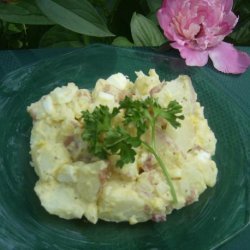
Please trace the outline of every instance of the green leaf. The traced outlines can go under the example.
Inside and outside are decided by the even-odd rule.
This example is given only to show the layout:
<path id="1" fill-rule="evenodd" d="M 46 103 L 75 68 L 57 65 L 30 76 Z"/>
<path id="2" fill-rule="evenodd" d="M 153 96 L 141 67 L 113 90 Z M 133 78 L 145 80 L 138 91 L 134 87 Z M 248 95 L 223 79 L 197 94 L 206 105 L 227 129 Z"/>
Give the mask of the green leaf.
<path id="1" fill-rule="evenodd" d="M 130 97 L 126 96 L 125 99 L 120 102 L 120 109 L 124 109 L 124 125 L 127 125 L 132 123 L 136 127 L 137 131 L 137 136 L 139 139 L 141 135 L 148 129 L 148 125 L 147 121 L 149 116 L 148 115 L 148 108 L 145 102 L 138 100 L 132 100 Z"/>
<path id="2" fill-rule="evenodd" d="M 162 1 L 163 0 L 147 0 L 147 3 L 149 8 L 151 12 L 155 12 L 161 7 Z"/>
<path id="3" fill-rule="evenodd" d="M 239 15 L 239 21 L 234 30 L 232 34 L 230 34 L 227 38 L 228 40 L 236 45 L 250 45 L 250 2 L 247 0 L 236 0 L 238 1 L 234 1 L 234 11 L 236 15 Z"/>
<path id="4" fill-rule="evenodd" d="M 12 23 L 8 24 L 8 31 L 10 31 L 14 33 L 19 33 L 23 32 L 24 28 L 22 24 L 17 24 Z"/>
<path id="5" fill-rule="evenodd" d="M 0 19 L 1 19 L 8 22 L 15 23 L 29 24 L 40 25 L 46 25 L 54 23 L 46 17 L 37 7 L 33 0 L 26 0 L 25 1 L 21 1 L 12 3 L 1 3 L 0 1 Z"/>
<path id="6" fill-rule="evenodd" d="M 156 14 L 158 10 L 161 6 L 162 2 L 162 0 L 147 0 L 147 3 L 149 7 L 150 11 L 150 12 L 147 16 L 147 18 L 151 20 L 153 22 L 158 25 L 158 22 Z"/>
<path id="7" fill-rule="evenodd" d="M 95 8 L 101 16 L 105 18 L 106 19 L 111 17 L 112 15 L 116 10 L 121 0 L 88 0 Z"/>
<path id="8" fill-rule="evenodd" d="M 240 16 L 240 20 L 242 18 L 244 18 L 250 14 L 250 4 L 249 0 L 236 0 L 234 1 L 233 12 Z"/>
<path id="9" fill-rule="evenodd" d="M 172 101 L 168 104 L 167 108 L 162 108 L 159 106 L 155 106 L 155 112 L 158 113 L 159 116 L 165 119 L 175 128 L 177 128 L 181 126 L 180 122 L 176 119 L 183 120 L 184 118 L 185 117 L 181 114 L 182 112 L 182 106 L 175 100 L 173 101 Z"/>
<path id="10" fill-rule="evenodd" d="M 99 37 L 114 36 L 108 29 L 102 17 L 98 13 L 94 7 L 86 0 L 80 0 L 82 1 L 74 0 L 36 0 L 37 4 L 44 14 L 56 23 L 72 31 L 86 35 Z"/>
<path id="11" fill-rule="evenodd" d="M 233 33 L 229 35 L 229 39 L 230 38 L 232 39 L 234 44 L 237 45 L 250 45 L 250 19 L 248 20 L 247 20 L 236 29 Z"/>
<path id="12" fill-rule="evenodd" d="M 157 19 L 156 12 L 152 12 L 148 14 L 147 17 L 147 18 L 157 25 L 158 25 L 158 20 Z"/>
<path id="13" fill-rule="evenodd" d="M 124 143 L 120 145 L 118 156 L 119 154 L 120 158 L 117 162 L 117 166 L 119 167 L 123 167 L 125 164 L 132 163 L 135 161 L 135 157 L 136 153 L 132 146 L 126 143 Z"/>
<path id="14" fill-rule="evenodd" d="M 135 13 L 134 13 L 131 20 L 131 29 L 132 37 L 136 46 L 159 46 L 166 42 L 166 40 L 159 29 L 157 25 L 147 18 L 142 15 Z"/>
<path id="15" fill-rule="evenodd" d="M 117 8 L 119 4 L 120 1 L 121 3 L 121 0 L 106 0 L 105 3 L 106 7 L 109 12 L 110 13 L 116 11 Z"/>
<path id="16" fill-rule="evenodd" d="M 79 34 L 66 29 L 58 25 L 55 25 L 44 34 L 41 39 L 39 45 L 39 47 L 83 47 L 84 45 L 83 41 L 82 40 L 82 36 Z"/>
<path id="17" fill-rule="evenodd" d="M 127 47 L 131 47 L 135 45 L 127 39 L 128 38 L 121 36 L 116 37 L 113 41 L 112 44 L 116 46 Z"/>

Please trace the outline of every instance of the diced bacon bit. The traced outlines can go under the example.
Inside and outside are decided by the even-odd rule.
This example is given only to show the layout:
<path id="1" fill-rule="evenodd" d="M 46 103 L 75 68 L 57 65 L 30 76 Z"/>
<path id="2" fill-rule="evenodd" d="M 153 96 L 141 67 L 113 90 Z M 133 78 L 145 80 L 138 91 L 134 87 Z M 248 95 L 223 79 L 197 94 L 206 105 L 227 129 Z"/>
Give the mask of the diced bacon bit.
<path id="1" fill-rule="evenodd" d="M 154 87 L 150 90 L 150 96 L 154 96 L 153 95 L 160 92 L 164 86 L 164 84 L 160 84 Z"/>
<path id="2" fill-rule="evenodd" d="M 186 205 L 192 204 L 196 199 L 196 194 L 195 190 L 191 190 L 190 196 L 189 194 L 186 198 Z"/>
<path id="3" fill-rule="evenodd" d="M 159 124 L 161 128 L 161 130 L 166 130 L 166 129 L 168 125 L 167 121 L 161 117 L 159 117 L 157 121 Z"/>
<path id="4" fill-rule="evenodd" d="M 153 214 L 151 219 L 153 220 L 151 221 L 157 222 L 161 222 L 166 221 L 166 215 L 158 214 Z"/>
<path id="5" fill-rule="evenodd" d="M 88 154 L 87 157 L 86 157 L 85 153 L 83 157 L 82 152 L 83 154 L 82 146 L 82 142 L 81 138 L 77 136 L 72 135 L 67 137 L 66 137 L 64 141 L 64 145 L 68 151 L 72 159 L 76 161 L 76 160 L 80 160 L 89 162 L 90 160 Z"/>
<path id="6" fill-rule="evenodd" d="M 104 168 L 106 169 L 102 169 L 99 174 L 99 178 L 102 186 L 106 181 L 106 180 L 110 178 L 111 174 L 111 172 L 109 168 Z"/>
<path id="7" fill-rule="evenodd" d="M 70 145 L 74 140 L 74 136 L 72 135 L 68 136 L 64 139 L 64 146 L 66 147 Z"/>
<path id="8" fill-rule="evenodd" d="M 147 158 L 142 166 L 142 169 L 146 172 L 147 172 L 153 169 L 153 157 L 150 153 L 147 157 Z"/>
<path id="9" fill-rule="evenodd" d="M 175 145 L 170 137 L 167 136 L 165 131 L 161 130 L 163 129 L 156 128 L 156 138 L 158 142 L 164 145 L 170 146 L 171 148 L 175 148 Z"/>

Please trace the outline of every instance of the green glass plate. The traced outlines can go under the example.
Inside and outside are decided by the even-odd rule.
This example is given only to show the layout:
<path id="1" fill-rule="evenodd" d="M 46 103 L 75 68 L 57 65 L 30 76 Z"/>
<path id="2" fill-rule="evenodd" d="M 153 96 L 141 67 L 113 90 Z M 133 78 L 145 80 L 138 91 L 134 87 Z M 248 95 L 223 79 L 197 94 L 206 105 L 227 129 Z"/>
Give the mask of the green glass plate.
<path id="1" fill-rule="evenodd" d="M 191 67 L 186 67 L 182 60 L 172 55 L 165 55 L 152 50 L 152 52 L 138 49 L 129 49 L 98 45 L 94 45 L 83 49 L 76 50 L 68 54 L 23 68 L 9 74 L 0 84 L 0 171 L 1 175 L 0 188 L 0 249 L 151 249 L 208 249 L 215 248 L 232 237 L 249 223 L 249 205 L 250 122 L 249 113 L 238 105 L 218 81 L 232 81 L 236 78 L 217 73 L 209 66 L 201 68 Z M 199 202 L 195 203 L 168 216 L 167 221 L 162 223 L 147 222 L 131 226 L 127 223 L 109 223 L 101 221 L 94 225 L 84 220 L 64 220 L 48 214 L 41 206 L 39 201 L 33 190 L 37 177 L 30 165 L 29 140 L 32 123 L 25 107 L 56 87 L 64 85 L 69 81 L 73 81 L 83 88 L 92 88 L 98 78 L 105 78 L 114 73 L 121 72 L 127 75 L 133 80 L 135 79 L 134 71 L 142 70 L 146 72 L 151 68 L 155 68 L 162 79 L 170 80 L 181 74 L 187 74 L 191 76 L 201 104 L 205 106 L 205 114 L 218 140 L 215 158 L 219 170 L 218 179 L 216 186 L 205 191 L 201 196 Z"/>

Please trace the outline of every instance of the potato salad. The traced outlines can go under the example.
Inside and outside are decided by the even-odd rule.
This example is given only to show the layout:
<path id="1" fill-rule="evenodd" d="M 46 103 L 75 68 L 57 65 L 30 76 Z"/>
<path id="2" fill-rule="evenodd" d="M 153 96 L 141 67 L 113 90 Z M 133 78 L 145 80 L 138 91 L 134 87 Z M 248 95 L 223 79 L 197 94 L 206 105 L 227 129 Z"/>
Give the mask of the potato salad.
<path id="1" fill-rule="evenodd" d="M 65 86 L 56 88 L 36 102 L 31 104 L 27 109 L 33 120 L 30 143 L 32 160 L 31 164 L 39 178 L 34 189 L 41 202 L 41 204 L 49 213 L 65 219 L 84 218 L 93 223 L 97 223 L 98 219 L 113 222 L 122 222 L 127 221 L 131 224 L 152 220 L 157 222 L 166 220 L 166 216 L 176 209 L 180 209 L 198 200 L 199 196 L 209 187 L 213 187 L 216 183 L 217 171 L 216 164 L 211 158 L 215 153 L 216 139 L 204 116 L 203 108 L 197 100 L 197 95 L 188 76 L 180 75 L 177 79 L 170 81 L 161 81 L 154 69 L 150 69 L 148 75 L 140 71 L 135 73 L 137 77 L 134 83 L 121 73 L 114 74 L 106 79 L 99 79 L 92 91 L 85 89 L 79 89 L 75 83 L 69 83 Z M 150 141 L 152 132 L 146 131 L 141 136 L 143 142 L 137 143 L 132 140 L 131 145 L 136 145 L 127 152 L 134 152 L 130 159 L 126 159 L 126 144 L 122 144 L 120 149 L 110 149 L 114 154 L 107 157 L 101 157 L 90 150 L 91 139 L 85 140 L 83 135 L 87 128 L 87 124 L 83 118 L 83 111 L 90 115 L 99 107 L 105 107 L 110 112 L 114 111 L 127 98 L 133 101 L 157 100 L 157 108 L 166 110 L 174 100 L 181 105 L 182 109 L 178 127 L 170 124 L 168 115 L 165 120 L 160 117 L 154 121 L 154 149 L 158 151 L 156 156 L 144 142 Z M 125 111 L 121 108 L 119 115 L 113 118 L 118 130 L 122 132 Z M 120 167 L 117 154 L 122 152 L 127 161 Z M 128 123 L 129 130 L 134 136 L 136 129 Z M 148 113 L 152 112 L 149 105 Z M 163 164 L 167 169 L 161 169 Z M 93 135 L 93 142 L 97 137 Z M 128 117 L 132 119 L 137 117 Z"/>

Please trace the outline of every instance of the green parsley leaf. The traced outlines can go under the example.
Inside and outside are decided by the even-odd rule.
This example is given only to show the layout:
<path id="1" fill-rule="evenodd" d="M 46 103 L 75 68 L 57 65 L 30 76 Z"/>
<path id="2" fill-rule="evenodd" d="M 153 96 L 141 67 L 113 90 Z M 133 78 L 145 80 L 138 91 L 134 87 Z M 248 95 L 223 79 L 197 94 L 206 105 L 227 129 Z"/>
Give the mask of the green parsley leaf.
<path id="1" fill-rule="evenodd" d="M 136 148 L 142 145 L 152 154 L 153 154 L 162 170 L 170 187 L 170 190 L 173 197 L 173 202 L 177 201 L 176 193 L 173 184 L 166 168 L 162 160 L 158 154 L 155 144 L 155 128 L 158 118 L 160 117 L 164 119 L 177 129 L 182 124 L 177 120 L 183 120 L 184 116 L 180 114 L 182 111 L 182 106 L 176 101 L 171 101 L 166 108 L 160 106 L 158 102 L 153 98 L 149 97 L 144 100 L 134 100 L 130 97 L 125 97 L 118 108 L 114 108 L 112 112 L 110 111 L 108 107 L 103 105 L 96 107 L 92 113 L 83 110 L 82 115 L 84 123 L 84 129 L 82 135 L 82 139 L 87 141 L 89 152 L 102 159 L 108 159 L 109 156 L 114 155 L 120 156 L 116 163 L 117 167 L 122 167 L 126 164 L 134 162 L 136 153 L 135 148 Z M 149 130 L 151 134 L 151 142 L 144 141 L 140 138 Z M 118 114 L 122 116 L 122 124 L 117 125 L 114 121 Z M 133 133 L 131 127 L 137 130 Z"/>
<path id="2" fill-rule="evenodd" d="M 106 134 L 110 129 L 112 126 L 112 119 L 118 114 L 119 110 L 115 109 L 110 113 L 108 106 L 104 106 L 100 106 L 95 108 L 94 112 L 90 113 L 89 111 L 84 111 L 82 112 L 82 116 L 84 120 L 85 127 L 82 135 L 82 139 L 87 141 L 88 143 L 89 151 L 95 155 L 96 156 L 103 159 L 107 159 L 108 155 L 107 149 L 103 146 L 104 139 Z"/>
<path id="3" fill-rule="evenodd" d="M 139 139 L 141 135 L 145 133 L 149 126 L 148 121 L 147 108 L 146 103 L 142 101 L 136 100 L 133 101 L 130 97 L 126 96 L 124 100 L 120 102 L 120 106 L 119 108 L 124 110 L 124 124 L 127 125 L 131 123 L 133 123 L 135 126 L 137 130 L 137 136 Z"/>
<path id="4" fill-rule="evenodd" d="M 83 111 L 82 115 L 84 122 L 84 129 L 82 135 L 82 139 L 88 142 L 88 147 L 89 151 L 99 158 L 103 159 L 107 159 L 109 155 L 116 155 L 121 156 L 117 162 L 117 166 L 121 167 L 128 163 L 134 162 L 136 153 L 133 147 L 137 147 L 142 143 L 137 137 L 133 137 L 124 129 L 120 127 L 115 127 L 112 123 L 113 118 L 119 113 L 119 109 L 114 109 L 110 113 L 108 106 L 99 106 L 91 113 L 88 111 Z"/>
<path id="5" fill-rule="evenodd" d="M 178 119 L 183 121 L 184 117 L 183 115 L 177 115 L 182 112 L 182 107 L 176 100 L 172 101 L 170 101 L 167 107 L 168 108 L 164 108 L 159 105 L 155 100 L 148 100 L 152 103 L 152 107 L 154 114 L 155 118 L 161 117 L 165 119 L 167 121 L 175 128 L 181 127 L 180 126 L 180 121 L 179 123 Z"/>

